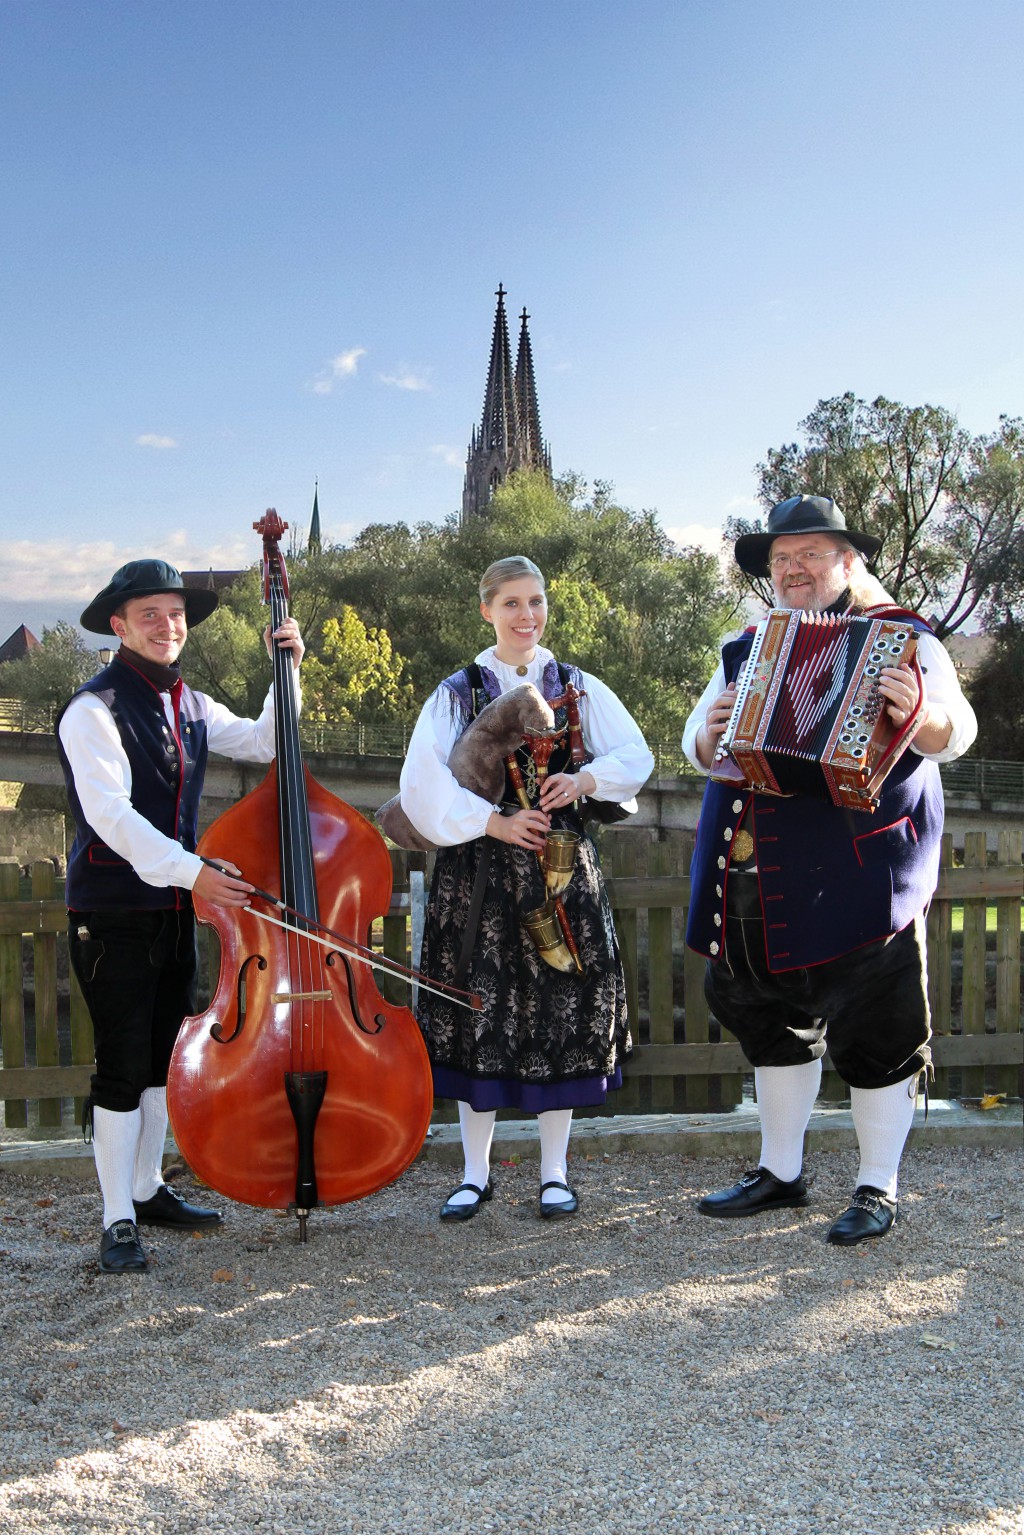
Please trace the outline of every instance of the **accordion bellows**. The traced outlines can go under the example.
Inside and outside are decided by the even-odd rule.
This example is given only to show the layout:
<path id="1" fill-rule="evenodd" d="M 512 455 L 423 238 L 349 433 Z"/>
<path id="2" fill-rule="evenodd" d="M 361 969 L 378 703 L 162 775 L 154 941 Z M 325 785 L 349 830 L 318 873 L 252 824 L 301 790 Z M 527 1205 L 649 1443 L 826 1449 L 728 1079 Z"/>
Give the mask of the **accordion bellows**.
<path id="1" fill-rule="evenodd" d="M 749 656 L 739 678 L 734 708 L 711 769 L 711 778 L 769 793 L 825 798 L 840 806 L 871 811 L 877 807 L 879 786 L 913 739 L 918 714 L 898 728 L 890 718 L 877 685 L 881 669 L 907 662 L 916 666 L 917 633 L 906 619 L 807 614 L 799 610 L 772 609 L 758 626 Z"/>

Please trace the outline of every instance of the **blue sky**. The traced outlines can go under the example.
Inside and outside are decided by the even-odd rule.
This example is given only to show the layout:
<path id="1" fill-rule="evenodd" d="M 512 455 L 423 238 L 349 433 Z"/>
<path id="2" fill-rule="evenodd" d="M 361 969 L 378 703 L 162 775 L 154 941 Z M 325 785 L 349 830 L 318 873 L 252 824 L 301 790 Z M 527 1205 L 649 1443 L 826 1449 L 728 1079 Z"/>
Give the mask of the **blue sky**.
<path id="1" fill-rule="evenodd" d="M 0 2 L 0 139 L 3 143 L 0 422 L 7 535 L 0 571 L 0 635 L 74 615 L 125 558 L 156 553 L 186 568 L 248 564 L 259 552 L 250 524 L 268 505 L 305 527 L 317 477 L 325 536 L 343 542 L 368 521 L 438 521 L 459 506 L 467 441 L 480 412 L 497 283 L 505 283 L 511 317 L 528 307 L 542 419 L 555 468 L 611 481 L 627 506 L 653 508 L 680 541 L 712 537 L 730 511 L 752 509 L 757 460 L 788 439 L 819 398 L 845 391 L 948 406 L 975 432 L 1024 411 L 1021 161 L 1023 7 L 1013 0 L 857 0 L 857 5 L 801 0 L 509 0 L 501 6 L 463 0 L 106 0 Z"/>

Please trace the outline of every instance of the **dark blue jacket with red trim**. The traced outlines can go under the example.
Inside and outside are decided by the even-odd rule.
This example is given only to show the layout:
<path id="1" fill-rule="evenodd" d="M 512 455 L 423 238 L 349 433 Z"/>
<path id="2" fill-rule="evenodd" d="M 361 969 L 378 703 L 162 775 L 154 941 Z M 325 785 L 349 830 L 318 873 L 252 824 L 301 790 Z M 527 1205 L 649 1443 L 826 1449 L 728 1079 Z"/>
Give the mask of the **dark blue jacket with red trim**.
<path id="1" fill-rule="evenodd" d="M 131 771 L 131 804 L 152 825 L 193 853 L 198 837 L 198 813 L 208 753 L 207 724 L 196 694 L 179 680 L 170 691 L 179 724 L 177 733 L 169 726 L 160 691 L 119 655 L 77 692 L 96 694 L 111 710 Z M 73 775 L 58 734 L 58 748 L 77 830 L 68 864 L 66 894 L 67 908 L 78 911 L 118 908 L 156 910 L 189 905 L 190 893 L 175 887 L 155 887 L 142 881 L 128 862 L 105 843 L 87 822 L 75 786 Z"/>
<path id="2" fill-rule="evenodd" d="M 937 764 L 907 750 L 883 783 L 878 808 L 874 813 L 843 808 L 807 796 L 776 797 L 708 780 L 703 799 L 691 872 L 691 897 L 686 936 L 686 945 L 714 960 L 720 955 L 733 834 L 745 813 L 744 828 L 753 834 L 769 970 L 779 972 L 823 963 L 906 927 L 927 906 L 937 884 L 944 800 Z M 726 682 L 734 682 L 754 640 L 753 628 L 722 648 Z M 910 619 L 919 631 L 930 632 L 923 619 Z"/>

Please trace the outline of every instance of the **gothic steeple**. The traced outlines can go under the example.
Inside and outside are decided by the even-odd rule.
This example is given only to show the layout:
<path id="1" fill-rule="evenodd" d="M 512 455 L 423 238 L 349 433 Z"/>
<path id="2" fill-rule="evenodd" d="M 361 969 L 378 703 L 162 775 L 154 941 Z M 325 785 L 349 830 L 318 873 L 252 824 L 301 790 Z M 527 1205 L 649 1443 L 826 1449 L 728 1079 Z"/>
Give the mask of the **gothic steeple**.
<path id="1" fill-rule="evenodd" d="M 499 285 L 481 427 L 474 427 L 468 452 L 464 484 L 462 520 L 484 514 L 495 489 L 514 470 L 522 468 L 541 469 L 550 476 L 550 458 L 541 436 L 531 349 L 526 323 L 529 316 L 523 311 L 517 362 L 513 373 L 503 285 Z"/>
<path id="2" fill-rule="evenodd" d="M 524 306 L 521 315 L 521 325 L 515 372 L 515 384 L 518 428 L 517 461 L 512 467 L 524 467 L 541 469 L 550 477 L 551 472 L 550 455 L 542 438 L 531 345 L 527 325 L 529 316 Z"/>
<path id="3" fill-rule="evenodd" d="M 318 479 L 315 483 L 314 497 L 307 546 L 308 553 L 319 555 L 322 551 L 322 546 L 319 507 L 318 506 Z"/>

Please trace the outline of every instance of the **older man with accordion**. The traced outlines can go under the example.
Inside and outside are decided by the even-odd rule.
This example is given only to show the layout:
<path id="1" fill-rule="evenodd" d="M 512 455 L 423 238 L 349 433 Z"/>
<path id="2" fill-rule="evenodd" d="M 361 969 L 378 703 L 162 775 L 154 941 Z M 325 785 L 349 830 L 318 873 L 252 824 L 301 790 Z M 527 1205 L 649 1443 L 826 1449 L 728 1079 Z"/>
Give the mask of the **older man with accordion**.
<path id="1" fill-rule="evenodd" d="M 923 916 L 936 886 L 944 809 L 938 764 L 961 756 L 975 740 L 976 720 L 945 650 L 920 616 L 897 608 L 865 565 L 880 549 L 880 539 L 848 528 L 842 513 L 828 496 L 796 496 L 772 508 L 765 531 L 738 538 L 734 557 L 747 574 L 770 577 L 777 606 L 764 622 L 725 644 L 720 665 L 686 724 L 682 747 L 695 767 L 708 774 L 693 862 L 687 945 L 708 957 L 705 991 L 713 1013 L 737 1038 L 754 1070 L 762 1139 L 759 1166 L 733 1186 L 700 1199 L 698 1209 L 724 1219 L 807 1204 L 802 1151 L 827 1043 L 834 1067 L 848 1085 L 861 1162 L 851 1203 L 829 1228 L 828 1242 L 846 1246 L 883 1235 L 896 1219 L 898 1166 L 913 1119 L 920 1077 L 931 1069 Z"/>

